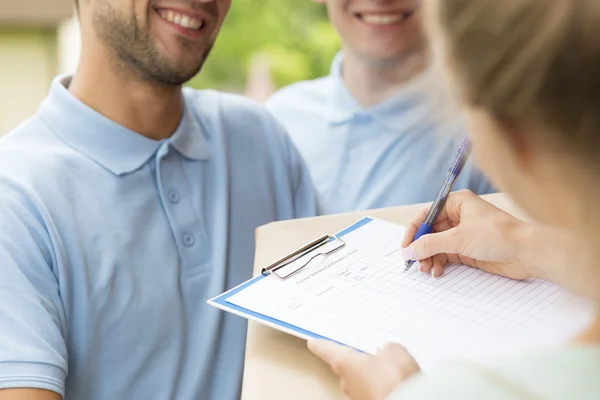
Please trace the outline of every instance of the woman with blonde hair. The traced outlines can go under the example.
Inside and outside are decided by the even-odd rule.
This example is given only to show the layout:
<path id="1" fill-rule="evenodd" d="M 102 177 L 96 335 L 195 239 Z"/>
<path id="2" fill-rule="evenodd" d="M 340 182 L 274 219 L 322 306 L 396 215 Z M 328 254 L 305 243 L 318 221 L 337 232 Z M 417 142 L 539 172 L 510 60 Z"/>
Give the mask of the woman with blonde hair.
<path id="1" fill-rule="evenodd" d="M 451 196 L 436 226 L 436 232 L 410 244 L 411 239 L 423 215 L 413 221 L 403 244 L 406 259 L 421 259 L 421 270 L 439 275 L 446 263 L 457 261 L 495 273 L 519 279 L 534 276 L 552 280 L 600 304 L 600 205 L 600 27 L 600 0 L 431 0 L 429 12 L 431 34 L 466 114 L 476 160 L 497 187 L 505 192 L 537 222 L 531 224 L 515 219 L 471 193 L 462 192 Z M 327 342 L 311 341 L 308 348 L 328 363 L 340 377 L 343 389 L 352 399 L 600 399 L 600 318 L 599 314 L 590 326 L 570 342 L 561 346 L 508 356 L 482 365 L 470 364 L 447 366 L 429 375 L 420 374 L 418 365 L 401 345 L 389 345 L 376 356 L 370 356 Z"/>

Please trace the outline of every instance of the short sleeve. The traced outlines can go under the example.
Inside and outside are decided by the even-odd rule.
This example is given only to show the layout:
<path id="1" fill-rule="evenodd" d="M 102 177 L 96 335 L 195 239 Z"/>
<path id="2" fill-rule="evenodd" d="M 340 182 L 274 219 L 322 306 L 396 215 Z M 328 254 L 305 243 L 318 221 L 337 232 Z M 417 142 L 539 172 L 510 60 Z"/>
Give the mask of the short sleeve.
<path id="1" fill-rule="evenodd" d="M 320 199 L 316 191 L 307 166 L 305 162 L 290 138 L 282 124 L 274 120 L 274 123 L 282 139 L 286 154 L 288 158 L 287 163 L 290 169 L 290 175 L 293 186 L 294 218 L 301 218 L 317 216 L 326 213 L 326 207 Z"/>
<path id="2" fill-rule="evenodd" d="M 291 100 L 293 105 L 293 100 L 299 100 L 299 96 L 295 96 L 292 94 L 294 85 L 290 87 L 286 87 L 277 91 L 267 99 L 265 103 L 265 107 L 279 120 L 284 120 L 286 119 L 281 117 L 288 114 L 290 109 L 289 105 Z"/>
<path id="3" fill-rule="evenodd" d="M 64 338 L 65 328 L 65 315 L 60 295 L 58 280 L 52 268 L 53 260 L 50 236 L 41 216 L 34 206 L 31 198 L 10 195 L 6 187 L 0 181 L 0 389 L 20 387 L 45 389 L 56 392 L 63 396 L 67 371 L 67 352 Z"/>

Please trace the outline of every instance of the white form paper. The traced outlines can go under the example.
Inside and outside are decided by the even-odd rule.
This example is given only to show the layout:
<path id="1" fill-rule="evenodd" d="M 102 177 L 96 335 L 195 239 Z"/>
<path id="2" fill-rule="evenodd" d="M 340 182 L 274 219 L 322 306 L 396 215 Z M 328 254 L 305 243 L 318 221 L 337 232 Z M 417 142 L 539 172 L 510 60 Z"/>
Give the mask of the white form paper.
<path id="1" fill-rule="evenodd" d="M 457 264 L 447 267 L 443 276 L 436 279 L 419 271 L 416 265 L 411 272 L 404 273 L 400 245 L 405 228 L 380 220 L 373 220 L 341 238 L 347 243 L 345 247 L 329 256 L 315 259 L 309 265 L 285 281 L 271 275 L 230 297 L 227 302 L 295 326 L 369 353 L 375 353 L 379 345 L 394 342 L 404 345 L 425 371 L 442 361 L 454 359 L 481 360 L 498 351 L 502 352 L 520 347 L 531 347 L 563 342 L 582 329 L 591 319 L 592 311 L 586 302 L 573 296 L 558 286 L 543 280 L 516 281 Z"/>

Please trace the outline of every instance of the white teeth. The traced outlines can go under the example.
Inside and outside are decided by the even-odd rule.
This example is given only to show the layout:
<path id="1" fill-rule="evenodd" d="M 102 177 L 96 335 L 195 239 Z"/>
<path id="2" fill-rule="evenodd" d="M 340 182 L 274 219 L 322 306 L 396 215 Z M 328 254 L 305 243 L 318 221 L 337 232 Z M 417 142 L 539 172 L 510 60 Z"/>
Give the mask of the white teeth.
<path id="1" fill-rule="evenodd" d="M 180 25 L 185 28 L 189 28 L 189 18 L 188 16 L 184 16 L 181 18 Z"/>
<path id="2" fill-rule="evenodd" d="M 388 25 L 396 23 L 404 19 L 403 14 L 362 14 L 362 20 L 367 23 L 371 24 L 380 25 Z"/>
<path id="3" fill-rule="evenodd" d="M 171 10 L 165 11 L 160 9 L 159 14 L 163 19 L 188 29 L 199 30 L 203 25 L 203 21 L 193 18 L 189 16 L 177 13 Z"/>

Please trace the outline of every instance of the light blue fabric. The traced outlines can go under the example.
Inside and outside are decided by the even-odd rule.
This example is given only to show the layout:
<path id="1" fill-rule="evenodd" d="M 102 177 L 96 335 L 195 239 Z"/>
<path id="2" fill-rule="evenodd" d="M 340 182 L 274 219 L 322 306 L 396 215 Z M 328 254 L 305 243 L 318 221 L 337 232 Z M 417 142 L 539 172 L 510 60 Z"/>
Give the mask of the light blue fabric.
<path id="1" fill-rule="evenodd" d="M 440 109 L 435 86 L 431 81 L 431 71 L 410 82 L 393 97 L 369 109 L 362 108 L 347 90 L 341 78 L 342 55 L 338 54 L 333 63 L 330 75 L 320 79 L 297 83 L 281 90 L 269 99 L 267 106 L 284 125 L 307 164 L 318 192 L 330 212 L 344 212 L 432 201 L 439 190 L 460 141 L 465 135 L 465 130 L 457 117 L 447 117 L 445 110 Z M 493 189 L 481 174 L 473 168 L 473 162 L 468 162 L 454 189 L 470 189 L 479 194 L 492 193 Z"/>
<path id="2" fill-rule="evenodd" d="M 0 388 L 35 387 L 56 391 L 70 399 L 239 399 L 245 340 L 246 324 L 242 318 L 227 315 L 207 305 L 206 300 L 252 277 L 255 228 L 270 221 L 316 215 L 315 194 L 305 167 L 286 135 L 263 107 L 236 96 L 209 91 L 184 90 L 185 113 L 175 134 L 169 140 L 153 141 L 117 125 L 78 101 L 67 91 L 68 77 L 56 79 L 38 113 L 0 141 Z"/>

